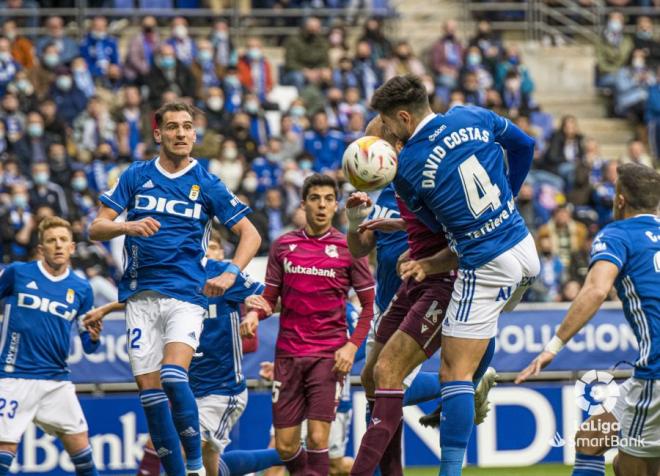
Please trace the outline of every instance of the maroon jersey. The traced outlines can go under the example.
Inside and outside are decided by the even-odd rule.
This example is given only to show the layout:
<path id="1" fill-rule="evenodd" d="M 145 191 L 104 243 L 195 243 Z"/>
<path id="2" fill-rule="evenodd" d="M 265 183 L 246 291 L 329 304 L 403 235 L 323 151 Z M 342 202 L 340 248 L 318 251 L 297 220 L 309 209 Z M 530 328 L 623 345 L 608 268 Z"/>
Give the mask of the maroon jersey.
<path id="1" fill-rule="evenodd" d="M 417 260 L 430 256 L 440 251 L 448 246 L 445 236 L 443 232 L 435 233 L 422 223 L 414 213 L 409 210 L 402 199 L 397 194 L 396 198 L 400 213 L 400 217 L 406 222 L 407 226 L 406 231 L 408 235 L 408 243 L 410 251 L 410 259 Z"/>
<path id="2" fill-rule="evenodd" d="M 348 292 L 352 286 L 357 293 L 374 287 L 374 282 L 366 258 L 354 259 L 348 249 L 345 235 L 332 227 L 325 235 L 309 237 L 303 229 L 287 233 L 278 238 L 271 247 L 265 281 L 267 286 L 277 289 L 281 299 L 280 328 L 276 348 L 276 356 L 306 356 L 333 357 L 335 351 L 347 342 L 347 328 L 345 310 Z M 359 348 L 362 338 L 359 342 L 354 342 Z"/>

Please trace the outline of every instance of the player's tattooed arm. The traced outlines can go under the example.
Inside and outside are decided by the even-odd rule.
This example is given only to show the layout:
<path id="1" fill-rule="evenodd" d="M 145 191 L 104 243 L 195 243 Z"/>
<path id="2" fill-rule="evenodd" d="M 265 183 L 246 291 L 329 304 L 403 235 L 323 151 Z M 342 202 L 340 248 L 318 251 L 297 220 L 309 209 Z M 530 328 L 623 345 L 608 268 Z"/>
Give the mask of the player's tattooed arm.
<path id="1" fill-rule="evenodd" d="M 423 281 L 428 275 L 446 273 L 458 267 L 458 259 L 456 255 L 447 248 L 446 248 L 431 256 L 418 260 L 409 260 L 401 264 L 399 268 L 401 279 L 406 279 L 412 277 L 419 282 Z"/>
<path id="2" fill-rule="evenodd" d="M 590 321 L 607 297 L 619 272 L 619 267 L 608 261 L 602 260 L 595 262 L 589 271 L 583 287 L 571 305 L 565 317 L 553 338 L 543 351 L 524 370 L 520 372 L 515 381 L 517 383 L 522 383 L 530 377 L 538 375 L 542 369 L 549 365 L 560 350 L 570 339 Z"/>
<path id="3" fill-rule="evenodd" d="M 89 230 L 90 239 L 98 241 L 106 241 L 122 235 L 132 236 L 149 237 L 155 234 L 160 229 L 160 224 L 156 219 L 149 217 L 137 221 L 115 222 L 118 215 L 116 211 L 109 207 L 102 205 L 95 220 L 91 224 Z"/>
<path id="4" fill-rule="evenodd" d="M 261 238 L 258 232 L 254 226 L 248 219 L 244 217 L 235 224 L 231 229 L 232 232 L 239 236 L 239 241 L 233 258 L 228 268 L 220 275 L 207 281 L 204 290 L 204 294 L 209 297 L 215 297 L 223 295 L 235 282 L 237 274 L 243 270 L 256 254 L 261 244 Z"/>
<path id="5" fill-rule="evenodd" d="M 363 221 L 369 216 L 373 208 L 373 204 L 369 196 L 363 192 L 355 192 L 347 199 L 346 206 L 346 212 L 348 223 L 347 243 L 351 255 L 355 258 L 359 258 L 367 255 L 375 248 L 376 244 L 375 236 L 373 231 L 366 230 L 362 233 L 358 232 L 358 228 Z"/>

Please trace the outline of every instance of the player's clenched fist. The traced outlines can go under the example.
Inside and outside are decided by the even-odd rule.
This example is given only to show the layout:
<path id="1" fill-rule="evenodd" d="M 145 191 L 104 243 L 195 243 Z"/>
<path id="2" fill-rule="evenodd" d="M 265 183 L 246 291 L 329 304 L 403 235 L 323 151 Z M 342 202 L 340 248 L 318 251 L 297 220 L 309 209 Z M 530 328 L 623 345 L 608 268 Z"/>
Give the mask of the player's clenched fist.
<path id="1" fill-rule="evenodd" d="M 157 233 L 160 228 L 160 223 L 155 219 L 151 217 L 147 217 L 137 221 L 128 221 L 124 223 L 124 234 L 130 236 L 149 237 Z"/>
<path id="2" fill-rule="evenodd" d="M 270 305 L 263 296 L 259 295 L 252 295 L 245 298 L 244 303 L 250 310 L 260 310 L 264 312 L 268 315 L 272 314 L 272 310 Z"/>
<path id="3" fill-rule="evenodd" d="M 335 352 L 335 364 L 332 370 L 338 373 L 340 377 L 342 377 L 350 372 L 354 361 L 355 355 L 358 349 L 353 343 L 348 342 Z"/>
<path id="4" fill-rule="evenodd" d="M 204 294 L 208 297 L 214 297 L 221 296 L 235 283 L 236 279 L 236 274 L 232 272 L 225 272 L 220 275 L 207 281 L 204 288 Z"/>
<path id="5" fill-rule="evenodd" d="M 251 311 L 246 314 L 241 323 L 240 328 L 240 333 L 241 337 L 254 337 L 259 324 L 259 320 L 258 315 L 256 311 Z"/>
<path id="6" fill-rule="evenodd" d="M 358 227 L 362 221 L 368 217 L 373 207 L 373 204 L 369 196 L 363 192 L 355 192 L 350 195 L 346 203 L 346 212 L 350 231 L 357 231 Z"/>

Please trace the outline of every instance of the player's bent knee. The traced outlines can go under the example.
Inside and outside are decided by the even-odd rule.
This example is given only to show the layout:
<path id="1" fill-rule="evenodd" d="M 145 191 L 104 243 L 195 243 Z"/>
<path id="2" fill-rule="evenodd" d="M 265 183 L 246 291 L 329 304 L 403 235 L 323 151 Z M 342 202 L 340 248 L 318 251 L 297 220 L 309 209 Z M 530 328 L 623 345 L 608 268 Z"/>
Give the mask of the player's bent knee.
<path id="1" fill-rule="evenodd" d="M 135 380 L 138 387 L 140 391 L 150 390 L 157 389 L 161 389 L 162 387 L 160 379 L 160 373 L 161 372 L 157 371 L 135 376 Z"/>
<path id="2" fill-rule="evenodd" d="M 282 441 L 281 439 L 277 439 L 275 443 L 275 447 L 282 460 L 287 460 L 295 456 L 300 446 L 300 440 Z"/>
<path id="3" fill-rule="evenodd" d="M 399 368 L 389 359 L 383 359 L 379 359 L 374 368 L 374 377 L 375 383 L 378 388 L 396 388 L 402 384 L 404 376 L 402 376 Z"/>
<path id="4" fill-rule="evenodd" d="M 313 429 L 310 429 L 307 436 L 307 444 L 308 448 L 313 449 L 323 449 L 328 448 L 329 442 L 329 432 L 324 430 L 323 428 L 317 428 Z"/>

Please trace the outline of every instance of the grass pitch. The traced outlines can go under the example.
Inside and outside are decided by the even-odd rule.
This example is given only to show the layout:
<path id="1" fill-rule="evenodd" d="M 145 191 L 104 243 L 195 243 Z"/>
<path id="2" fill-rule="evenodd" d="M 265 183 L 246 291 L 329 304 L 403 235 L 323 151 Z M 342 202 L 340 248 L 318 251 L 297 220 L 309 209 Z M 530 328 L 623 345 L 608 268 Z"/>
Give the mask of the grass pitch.
<path id="1" fill-rule="evenodd" d="M 572 467 L 563 465 L 553 464 L 541 464 L 534 467 L 522 468 L 482 468 L 466 467 L 463 471 L 463 476 L 560 476 L 570 476 L 572 471 Z M 438 476 L 438 468 L 407 468 L 404 472 L 406 476 Z M 609 464 L 606 469 L 606 476 L 614 476 L 613 468 Z"/>

